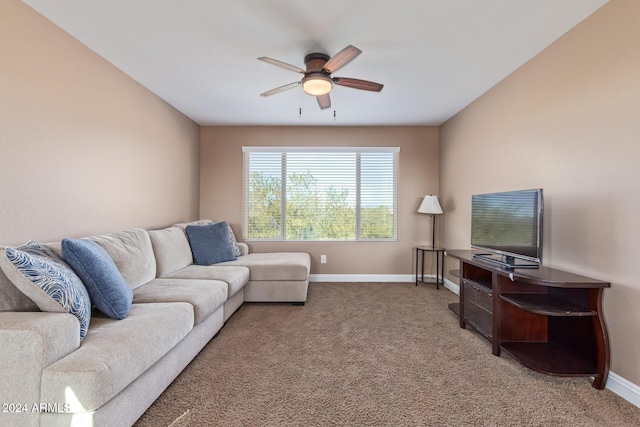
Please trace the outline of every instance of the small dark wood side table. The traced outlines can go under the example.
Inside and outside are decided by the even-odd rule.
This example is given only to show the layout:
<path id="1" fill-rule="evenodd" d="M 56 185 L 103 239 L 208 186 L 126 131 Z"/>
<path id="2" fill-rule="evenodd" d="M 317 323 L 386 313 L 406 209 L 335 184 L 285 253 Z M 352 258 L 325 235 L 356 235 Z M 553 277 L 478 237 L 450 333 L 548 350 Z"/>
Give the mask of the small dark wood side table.
<path id="1" fill-rule="evenodd" d="M 415 267 L 416 287 L 419 283 L 430 284 L 436 284 L 436 289 L 439 289 L 439 285 L 444 285 L 444 259 L 445 249 L 436 247 L 426 246 L 417 246 L 416 251 Z M 425 252 L 435 253 L 436 263 L 436 277 L 432 279 L 430 278 L 425 279 L 424 274 L 424 270 Z"/>

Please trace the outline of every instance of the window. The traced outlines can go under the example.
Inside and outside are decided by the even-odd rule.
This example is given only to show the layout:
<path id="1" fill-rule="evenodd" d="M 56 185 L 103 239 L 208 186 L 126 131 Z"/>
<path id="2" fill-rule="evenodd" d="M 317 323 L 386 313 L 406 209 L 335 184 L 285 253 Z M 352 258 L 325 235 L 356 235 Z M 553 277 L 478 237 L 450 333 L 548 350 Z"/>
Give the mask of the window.
<path id="1" fill-rule="evenodd" d="M 397 191 L 398 147 L 317 148 L 307 147 L 243 147 L 244 157 L 244 173 L 245 209 L 244 234 L 247 240 L 319 240 L 397 240 Z"/>

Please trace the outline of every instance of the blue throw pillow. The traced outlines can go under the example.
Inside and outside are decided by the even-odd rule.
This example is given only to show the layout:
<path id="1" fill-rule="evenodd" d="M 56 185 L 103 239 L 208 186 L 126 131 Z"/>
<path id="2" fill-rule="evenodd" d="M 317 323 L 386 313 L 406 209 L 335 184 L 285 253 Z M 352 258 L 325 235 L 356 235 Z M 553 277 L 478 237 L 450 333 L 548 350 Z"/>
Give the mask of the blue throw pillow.
<path id="1" fill-rule="evenodd" d="M 3 251 L 9 263 L 2 260 L 2 269 L 17 287 L 34 301 L 42 311 L 54 311 L 67 312 L 75 316 L 80 322 L 80 340 L 84 339 L 90 322 L 91 312 L 91 305 L 90 298 L 81 280 L 56 252 L 42 243 L 30 241 L 26 244 L 16 248 L 8 247 Z"/>
<path id="2" fill-rule="evenodd" d="M 228 238 L 233 249 L 235 257 L 236 256 L 237 257 L 242 255 L 241 249 L 238 245 L 236 237 L 234 232 L 230 225 L 227 222 L 223 221 L 214 221 L 214 223 L 223 222 L 227 223 Z"/>
<path id="3" fill-rule="evenodd" d="M 225 221 L 206 225 L 190 225 L 186 227 L 186 232 L 188 237 L 195 263 L 199 265 L 210 265 L 222 262 L 237 260 L 232 243 L 229 238 L 229 226 Z"/>
<path id="4" fill-rule="evenodd" d="M 128 314 L 132 303 L 133 292 L 119 271 L 112 259 L 104 249 L 94 241 L 86 239 L 62 239 L 62 256 L 85 284 L 92 302 L 100 311 L 112 318 L 120 320 L 125 318 Z"/>

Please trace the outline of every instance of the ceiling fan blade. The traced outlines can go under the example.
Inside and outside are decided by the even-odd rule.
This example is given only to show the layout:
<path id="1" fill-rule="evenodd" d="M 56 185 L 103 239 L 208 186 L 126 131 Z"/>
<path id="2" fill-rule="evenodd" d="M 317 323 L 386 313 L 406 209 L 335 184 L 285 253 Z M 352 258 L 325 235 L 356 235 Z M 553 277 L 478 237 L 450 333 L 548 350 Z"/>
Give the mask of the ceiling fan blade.
<path id="1" fill-rule="evenodd" d="M 336 54 L 331 58 L 327 61 L 323 68 L 331 74 L 349 63 L 359 55 L 363 52 L 361 50 L 351 45 L 349 45 Z"/>
<path id="2" fill-rule="evenodd" d="M 274 59 L 267 57 L 260 57 L 256 59 L 278 66 L 295 72 L 296 72 L 304 74 L 306 72 L 302 68 Z"/>
<path id="3" fill-rule="evenodd" d="M 302 81 L 297 81 L 299 82 L 295 82 L 284 85 L 273 89 L 260 94 L 260 96 L 264 97 L 276 94 L 296 87 L 300 85 Z"/>
<path id="4" fill-rule="evenodd" d="M 317 102 L 321 109 L 331 108 L 331 100 L 329 94 L 324 94 L 326 95 L 320 95 L 316 96 Z"/>
<path id="5" fill-rule="evenodd" d="M 339 77 L 335 77 L 331 80 L 337 85 L 363 90 L 379 92 L 381 91 L 384 85 L 379 83 L 358 79 Z"/>

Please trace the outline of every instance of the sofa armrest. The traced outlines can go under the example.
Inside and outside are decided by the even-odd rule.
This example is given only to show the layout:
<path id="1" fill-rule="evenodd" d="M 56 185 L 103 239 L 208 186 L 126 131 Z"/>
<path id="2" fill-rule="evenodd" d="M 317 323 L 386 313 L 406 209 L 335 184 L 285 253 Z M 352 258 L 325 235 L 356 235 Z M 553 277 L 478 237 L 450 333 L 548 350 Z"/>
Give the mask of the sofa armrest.
<path id="1" fill-rule="evenodd" d="M 241 256 L 248 255 L 249 253 L 249 246 L 245 243 L 239 242 L 237 243 L 239 247 L 241 252 Z"/>
<path id="2" fill-rule="evenodd" d="M 78 321 L 73 315 L 65 313 L 23 312 L 0 312 L 0 383 L 0 402 L 13 405 L 16 410 L 9 413 L 0 413 L 0 425 L 38 425 L 39 415 L 33 408 L 41 403 L 56 403 L 54 402 L 40 402 L 40 390 L 42 371 L 51 364 L 80 347 L 80 326 Z"/>

